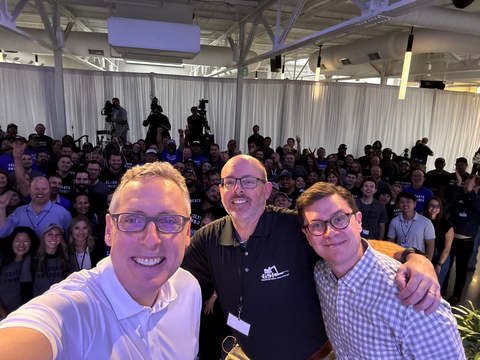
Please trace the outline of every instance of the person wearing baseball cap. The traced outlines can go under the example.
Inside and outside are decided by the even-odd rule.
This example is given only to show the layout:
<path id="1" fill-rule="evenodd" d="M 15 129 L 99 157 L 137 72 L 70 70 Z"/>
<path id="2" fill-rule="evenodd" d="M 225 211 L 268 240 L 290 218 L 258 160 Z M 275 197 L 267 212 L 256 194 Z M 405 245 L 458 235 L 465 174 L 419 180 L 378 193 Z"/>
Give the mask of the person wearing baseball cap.
<path id="1" fill-rule="evenodd" d="M 13 141 L 14 141 L 17 135 L 18 131 L 18 127 L 16 124 L 12 123 L 11 123 L 7 125 L 6 135 L 5 136 L 10 138 L 12 142 Z"/>
<path id="2" fill-rule="evenodd" d="M 444 184 L 447 188 L 447 192 L 456 192 L 457 180 L 456 173 L 458 173 L 462 180 L 460 186 L 464 186 L 467 177 L 471 174 L 467 172 L 468 164 L 468 160 L 464 157 L 460 157 L 456 159 L 455 168 L 455 172 L 450 173 L 445 179 Z"/>
<path id="3" fill-rule="evenodd" d="M 275 193 L 273 197 L 273 205 L 282 208 L 286 208 L 286 209 L 290 208 L 291 205 L 291 201 L 287 194 L 284 193 L 280 191 L 276 193 Z"/>
<path id="4" fill-rule="evenodd" d="M 145 163 L 152 163 L 158 161 L 158 153 L 153 149 L 148 149 L 145 154 L 144 159 L 145 159 Z"/>
<path id="5" fill-rule="evenodd" d="M 338 163 L 339 167 L 345 168 L 346 166 L 345 162 L 346 158 L 347 150 L 347 145 L 345 144 L 340 144 L 338 148 L 338 153 L 336 154 L 338 159 Z"/>
<path id="6" fill-rule="evenodd" d="M 183 156 L 183 152 L 185 144 L 184 129 L 179 129 L 178 131 L 180 139 L 178 150 L 174 139 L 169 139 L 165 148 L 162 141 L 158 141 L 159 146 L 158 148 L 158 152 L 160 156 L 162 161 L 167 162 L 173 165 L 174 164 L 179 161 L 182 161 Z"/>
<path id="7" fill-rule="evenodd" d="M 289 197 L 291 205 L 290 206 L 291 209 L 294 209 L 297 198 L 301 195 L 300 191 L 295 186 L 295 179 L 293 179 L 293 177 L 292 173 L 286 170 L 283 170 L 280 175 L 279 178 L 280 188 L 280 192 L 284 193 Z"/>
<path id="8" fill-rule="evenodd" d="M 410 168 L 410 162 L 406 159 L 399 161 L 399 174 L 393 177 L 393 185 L 397 185 L 401 187 L 402 189 L 405 187 L 411 186 L 411 182 L 410 175 L 411 177 Z"/>

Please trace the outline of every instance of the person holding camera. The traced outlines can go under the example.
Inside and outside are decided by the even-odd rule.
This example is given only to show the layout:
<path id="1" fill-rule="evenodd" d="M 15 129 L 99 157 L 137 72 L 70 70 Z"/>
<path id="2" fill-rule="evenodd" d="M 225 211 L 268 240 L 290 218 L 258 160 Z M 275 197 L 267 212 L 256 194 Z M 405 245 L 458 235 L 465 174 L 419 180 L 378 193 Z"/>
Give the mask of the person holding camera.
<path id="1" fill-rule="evenodd" d="M 190 109 L 192 115 L 187 118 L 187 124 L 189 131 L 188 139 L 191 147 L 193 142 L 197 141 L 202 142 L 203 138 L 203 130 L 206 125 L 206 118 L 199 114 L 199 109 L 195 106 Z"/>
<path id="2" fill-rule="evenodd" d="M 113 107 L 112 117 L 113 127 L 115 132 L 117 136 L 121 136 L 123 139 L 127 140 L 127 132 L 129 131 L 129 127 L 127 119 L 127 112 L 124 108 L 120 106 L 120 102 L 118 98 L 113 98 L 112 101 L 114 108 Z"/>

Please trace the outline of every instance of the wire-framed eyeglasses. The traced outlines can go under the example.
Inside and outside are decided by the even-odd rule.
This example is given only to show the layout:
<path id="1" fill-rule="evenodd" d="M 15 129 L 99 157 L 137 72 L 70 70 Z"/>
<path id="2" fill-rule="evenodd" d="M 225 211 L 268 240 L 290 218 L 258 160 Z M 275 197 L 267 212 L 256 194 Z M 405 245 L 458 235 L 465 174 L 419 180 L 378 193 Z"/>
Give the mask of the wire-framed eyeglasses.
<path id="1" fill-rule="evenodd" d="M 158 231 L 164 233 L 173 234 L 182 232 L 187 222 L 190 221 L 190 217 L 185 217 L 181 215 L 164 215 L 152 217 L 137 213 L 119 213 L 110 215 L 113 219 L 119 231 L 126 232 L 142 232 L 150 222 L 154 223 Z"/>
<path id="2" fill-rule="evenodd" d="M 348 227 L 350 223 L 350 216 L 355 214 L 355 212 L 350 213 L 340 213 L 335 215 L 330 219 L 325 221 L 319 220 L 314 220 L 308 224 L 304 226 L 312 235 L 316 236 L 320 236 L 324 234 L 326 230 L 328 222 L 334 229 L 342 230 Z"/>

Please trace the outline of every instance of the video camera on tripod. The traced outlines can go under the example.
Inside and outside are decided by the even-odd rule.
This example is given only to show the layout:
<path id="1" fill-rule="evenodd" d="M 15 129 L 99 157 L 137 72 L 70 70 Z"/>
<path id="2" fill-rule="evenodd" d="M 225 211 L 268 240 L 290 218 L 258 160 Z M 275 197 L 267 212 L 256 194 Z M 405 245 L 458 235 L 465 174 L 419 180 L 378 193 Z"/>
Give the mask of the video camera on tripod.
<path id="1" fill-rule="evenodd" d="M 101 115 L 106 116 L 105 122 L 112 122 L 112 117 L 114 105 L 109 101 L 107 100 L 104 107 L 101 111 Z"/>
<path id="2" fill-rule="evenodd" d="M 206 104 L 210 102 L 208 101 L 210 100 L 202 99 L 200 100 L 199 101 L 198 109 L 199 111 L 199 115 L 205 118 L 205 122 L 204 124 L 206 133 L 209 134 L 211 129 L 208 123 L 206 115 L 207 113 L 206 108 Z"/>

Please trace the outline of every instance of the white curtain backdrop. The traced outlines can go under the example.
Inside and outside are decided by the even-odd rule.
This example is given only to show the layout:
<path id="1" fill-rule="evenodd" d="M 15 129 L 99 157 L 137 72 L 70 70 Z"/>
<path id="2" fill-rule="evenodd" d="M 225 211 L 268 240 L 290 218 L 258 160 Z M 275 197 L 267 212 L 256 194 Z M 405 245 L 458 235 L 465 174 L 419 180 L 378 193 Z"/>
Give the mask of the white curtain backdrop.
<path id="1" fill-rule="evenodd" d="M 150 112 L 151 96 L 156 95 L 172 125 L 172 136 L 178 140 L 177 130 L 185 127 L 190 107 L 198 104 L 198 99 L 208 99 L 207 116 L 217 143 L 224 150 L 229 139 L 235 138 L 240 149 L 245 153 L 247 149 L 247 140 L 255 124 L 259 125 L 261 135 L 272 137 L 272 146 L 283 146 L 288 137 L 300 136 L 303 147 L 314 149 L 322 146 L 330 153 L 336 152 L 339 144 L 344 143 L 355 157 L 363 156 L 363 146 L 378 140 L 398 154 L 413 146 L 416 140 L 426 136 L 431 140 L 429 144 L 436 156 L 443 156 L 447 162 L 447 170 L 452 171 L 456 157 L 465 156 L 469 161 L 480 145 L 476 140 L 480 134 L 480 95 L 436 90 L 408 88 L 405 101 L 398 100 L 398 87 L 382 85 L 342 83 L 320 83 L 285 80 L 244 80 L 242 115 L 239 134 L 235 134 L 235 114 L 236 80 L 172 76 L 153 74 L 119 73 L 64 69 L 64 76 L 67 130 L 77 138 L 86 133 L 92 142 L 96 142 L 96 131 L 104 128 L 104 118 L 99 114 L 106 101 L 118 96 L 123 107 L 127 110 L 130 127 L 129 140 L 134 141 L 145 136 L 146 130 L 141 124 Z M 56 121 L 53 69 L 49 68 L 1 63 L 0 68 L 0 105 L 2 130 L 11 122 L 19 124 L 19 134 L 26 135 L 34 131 L 35 123 L 45 123 L 48 134 L 59 140 L 63 135 Z M 428 169 L 433 169 L 433 159 L 429 159 Z"/>

